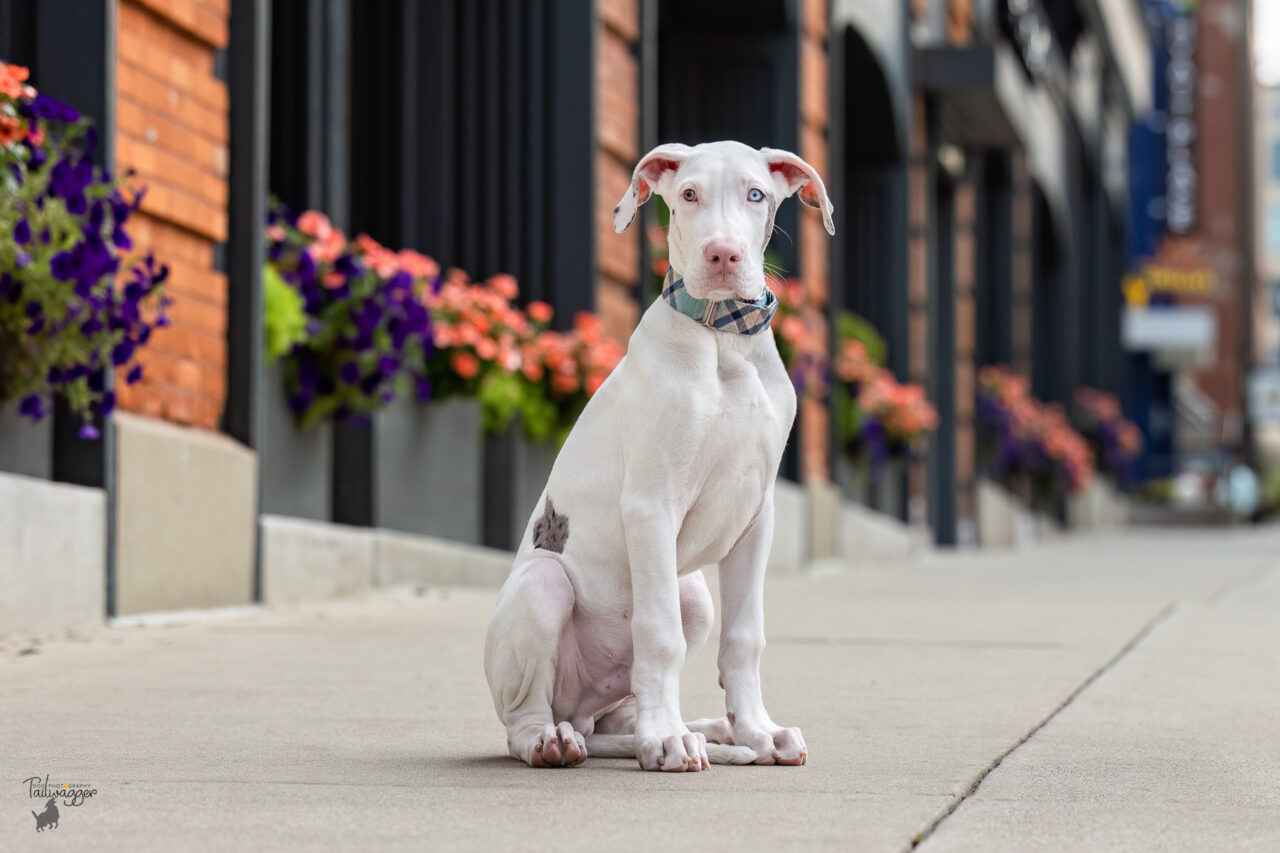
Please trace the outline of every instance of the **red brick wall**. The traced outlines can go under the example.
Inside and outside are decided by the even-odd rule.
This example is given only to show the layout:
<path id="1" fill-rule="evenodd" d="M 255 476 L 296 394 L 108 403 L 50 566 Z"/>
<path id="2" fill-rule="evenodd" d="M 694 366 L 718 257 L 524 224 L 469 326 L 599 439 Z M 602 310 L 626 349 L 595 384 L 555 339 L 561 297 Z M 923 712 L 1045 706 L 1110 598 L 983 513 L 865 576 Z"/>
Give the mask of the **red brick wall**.
<path id="1" fill-rule="evenodd" d="M 640 309 L 634 291 L 640 280 L 641 229 L 634 226 L 622 235 L 614 234 L 611 212 L 629 185 L 632 170 L 639 157 L 639 67 L 633 50 L 640 33 L 638 0 L 597 0 L 598 26 L 596 35 L 595 96 L 597 146 L 596 159 L 596 230 L 597 276 L 596 305 L 607 333 L 621 341 L 627 341 L 639 318 Z"/>
<path id="2" fill-rule="evenodd" d="M 1033 216 L 1031 180 L 1025 154 L 1015 150 L 1011 159 L 1012 236 L 1011 288 L 1012 294 L 1011 329 L 1012 370 L 1030 380 L 1032 365 L 1032 287 L 1033 241 L 1032 226 Z"/>
<path id="3" fill-rule="evenodd" d="M 1241 41 L 1242 28 L 1233 23 L 1240 13 L 1237 0 L 1203 0 L 1200 5 L 1195 61 L 1198 68 L 1195 116 L 1199 129 L 1194 157 L 1198 174 L 1197 226 L 1188 238 L 1167 240 L 1161 260 L 1191 259 L 1189 266 L 1209 265 L 1219 277 L 1216 295 L 1203 299 L 1180 297 L 1178 302 L 1208 304 L 1218 318 L 1218 351 L 1213 368 L 1195 374 L 1196 386 L 1217 405 L 1221 416 L 1218 439 L 1227 446 L 1237 445 L 1242 437 L 1240 430 L 1244 407 L 1243 384 L 1249 365 L 1243 363 L 1240 342 L 1245 281 L 1241 275 L 1241 260 L 1246 230 L 1252 223 L 1241 221 L 1239 201 L 1246 174 L 1236 133 L 1242 110 L 1251 109 L 1246 87 L 1240 80 L 1238 55 L 1249 46 Z"/>
<path id="4" fill-rule="evenodd" d="M 928 177 L 928 148 L 926 103 L 923 95 L 913 97 L 908 175 L 908 375 L 909 381 L 926 384 L 928 377 L 928 218 L 931 201 Z M 914 523 L 924 523 L 927 517 L 927 475 L 924 460 L 918 459 L 910 463 L 908 474 L 909 520 Z"/>
<path id="5" fill-rule="evenodd" d="M 827 0 L 804 0 L 802 8 L 800 63 L 800 155 L 828 181 L 828 79 L 829 67 L 827 47 L 828 29 Z M 801 276 L 808 296 L 813 323 L 827 329 L 825 310 L 828 299 L 829 255 L 832 238 L 825 232 L 820 211 L 801 204 L 798 243 Z M 822 401 L 804 397 L 799 411 L 800 471 L 803 480 L 823 482 L 829 479 L 830 440 L 827 407 Z"/>
<path id="6" fill-rule="evenodd" d="M 121 0 L 118 19 L 116 168 L 137 172 L 136 182 L 148 188 L 139 214 L 129 221 L 136 249 L 152 252 L 172 270 L 166 289 L 173 301 L 170 328 L 158 329 L 139 357 L 145 367 L 144 381 L 133 387 L 120 384 L 120 404 L 124 409 L 196 426 L 216 428 L 225 399 L 226 277 L 213 269 L 213 246 L 227 238 L 227 90 L 213 72 L 214 53 L 227 44 L 228 0 Z"/>

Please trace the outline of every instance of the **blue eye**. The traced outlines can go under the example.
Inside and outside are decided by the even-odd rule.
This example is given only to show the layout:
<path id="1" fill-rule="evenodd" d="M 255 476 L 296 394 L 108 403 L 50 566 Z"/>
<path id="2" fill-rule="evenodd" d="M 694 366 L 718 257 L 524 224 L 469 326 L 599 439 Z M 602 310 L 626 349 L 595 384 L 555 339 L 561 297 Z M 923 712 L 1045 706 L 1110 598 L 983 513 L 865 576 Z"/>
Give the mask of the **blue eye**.
<path id="1" fill-rule="evenodd" d="M 748 194 L 748 200 L 752 202 L 759 202 L 764 200 L 764 196 L 761 190 L 757 188 L 752 188 Z"/>

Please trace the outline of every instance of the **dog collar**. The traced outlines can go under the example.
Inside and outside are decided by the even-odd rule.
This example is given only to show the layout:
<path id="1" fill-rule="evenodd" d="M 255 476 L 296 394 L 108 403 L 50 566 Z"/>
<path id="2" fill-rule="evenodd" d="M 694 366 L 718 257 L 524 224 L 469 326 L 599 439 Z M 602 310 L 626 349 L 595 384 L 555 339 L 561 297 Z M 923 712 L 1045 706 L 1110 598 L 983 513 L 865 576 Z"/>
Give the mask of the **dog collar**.
<path id="1" fill-rule="evenodd" d="M 694 298 L 684 286 L 683 278 L 676 275 L 674 268 L 668 268 L 661 298 L 677 311 L 713 330 L 748 335 L 753 335 L 769 327 L 772 318 L 777 309 L 777 298 L 767 286 L 761 299 L 753 301 L 730 299 L 716 301 Z"/>

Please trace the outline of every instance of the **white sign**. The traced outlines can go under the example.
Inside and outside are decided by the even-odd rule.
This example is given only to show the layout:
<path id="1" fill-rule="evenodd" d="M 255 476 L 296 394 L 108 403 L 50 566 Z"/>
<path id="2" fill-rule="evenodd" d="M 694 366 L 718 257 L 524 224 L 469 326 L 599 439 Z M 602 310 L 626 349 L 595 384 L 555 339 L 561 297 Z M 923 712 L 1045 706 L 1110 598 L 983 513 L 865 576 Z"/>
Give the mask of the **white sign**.
<path id="1" fill-rule="evenodd" d="M 1197 223 L 1196 204 L 1198 176 L 1195 166 L 1193 148 L 1197 133 L 1195 114 L 1196 77 L 1195 50 L 1197 23 L 1194 17 L 1182 16 L 1173 19 L 1167 26 L 1169 61 L 1166 71 L 1169 94 L 1168 121 L 1166 129 L 1168 168 L 1166 176 L 1166 213 L 1168 231 L 1177 234 L 1186 234 L 1194 230 Z"/>
<path id="2" fill-rule="evenodd" d="M 1248 409 L 1251 420 L 1256 424 L 1280 424 L 1280 367 L 1258 368 L 1251 373 L 1248 383 Z"/>
<path id="3" fill-rule="evenodd" d="M 1148 308 L 1130 308 L 1122 313 L 1122 342 L 1129 351 L 1151 351 L 1161 366 L 1167 369 L 1205 368 L 1212 365 L 1216 356 L 1217 340 L 1217 318 L 1208 306 L 1161 306 Z"/>

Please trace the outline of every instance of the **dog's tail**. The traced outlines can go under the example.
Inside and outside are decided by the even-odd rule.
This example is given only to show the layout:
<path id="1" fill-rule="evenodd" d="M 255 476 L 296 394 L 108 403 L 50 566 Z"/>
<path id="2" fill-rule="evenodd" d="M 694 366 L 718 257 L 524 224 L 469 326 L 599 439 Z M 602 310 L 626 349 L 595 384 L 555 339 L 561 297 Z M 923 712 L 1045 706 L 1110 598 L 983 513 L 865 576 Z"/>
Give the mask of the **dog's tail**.
<path id="1" fill-rule="evenodd" d="M 586 738 L 588 757 L 611 758 L 636 758 L 634 734 L 592 734 Z M 713 743 L 707 743 L 708 760 L 713 764 L 745 765 L 754 763 L 757 757 L 753 750 L 745 746 L 732 746 Z"/>
<path id="2" fill-rule="evenodd" d="M 31 813 L 36 820 L 39 821 L 39 816 L 36 812 L 32 811 Z"/>

